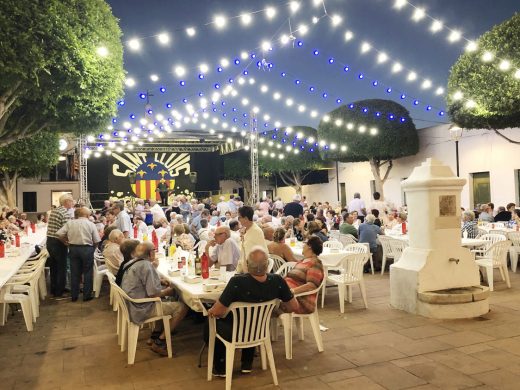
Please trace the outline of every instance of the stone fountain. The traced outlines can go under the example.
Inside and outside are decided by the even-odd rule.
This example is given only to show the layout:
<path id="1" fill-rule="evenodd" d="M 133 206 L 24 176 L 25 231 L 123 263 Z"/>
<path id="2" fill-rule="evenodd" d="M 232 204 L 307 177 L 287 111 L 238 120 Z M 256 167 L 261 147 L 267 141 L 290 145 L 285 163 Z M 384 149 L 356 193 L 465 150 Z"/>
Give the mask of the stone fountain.
<path id="1" fill-rule="evenodd" d="M 399 261 L 390 267 L 391 305 L 395 308 L 427 317 L 444 319 L 477 317 L 489 311 L 488 288 L 480 285 L 479 269 L 470 250 L 461 246 L 461 221 L 460 194 L 466 179 L 456 178 L 450 168 L 434 158 L 429 158 L 415 169 L 409 177 L 401 183 L 406 195 L 408 209 L 409 245 L 404 251 Z"/>

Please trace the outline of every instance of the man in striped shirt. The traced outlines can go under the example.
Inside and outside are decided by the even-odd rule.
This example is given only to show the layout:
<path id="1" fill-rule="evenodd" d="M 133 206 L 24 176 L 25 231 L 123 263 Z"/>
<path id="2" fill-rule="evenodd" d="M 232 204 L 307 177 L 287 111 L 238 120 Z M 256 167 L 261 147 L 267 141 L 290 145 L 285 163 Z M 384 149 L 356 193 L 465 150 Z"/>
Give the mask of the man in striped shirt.
<path id="1" fill-rule="evenodd" d="M 47 232 L 47 249 L 49 253 L 48 263 L 50 267 L 51 285 L 51 294 L 55 297 L 62 297 L 65 289 L 67 266 L 67 246 L 62 242 L 56 232 L 63 227 L 70 219 L 69 209 L 73 207 L 74 201 L 71 194 L 64 194 L 59 198 L 60 206 L 52 210 L 49 217 Z"/>

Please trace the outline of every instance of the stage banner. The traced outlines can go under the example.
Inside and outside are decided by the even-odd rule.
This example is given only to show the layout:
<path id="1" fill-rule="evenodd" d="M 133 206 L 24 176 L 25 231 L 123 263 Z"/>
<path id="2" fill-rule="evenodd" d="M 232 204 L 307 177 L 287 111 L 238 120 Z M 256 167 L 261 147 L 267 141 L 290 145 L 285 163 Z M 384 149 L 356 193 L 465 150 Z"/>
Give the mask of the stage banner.
<path id="1" fill-rule="evenodd" d="M 129 152 L 123 153 L 112 153 L 110 162 L 111 170 L 111 174 L 108 179 L 110 193 L 118 197 L 125 196 L 135 196 L 142 199 L 151 199 L 160 200 L 160 196 L 156 189 L 160 182 L 164 182 L 173 194 L 190 194 L 194 189 L 194 185 L 190 180 L 191 165 L 190 165 L 191 157 L 189 153 L 138 152 L 133 153 Z M 89 172 L 90 175 L 95 173 Z"/>

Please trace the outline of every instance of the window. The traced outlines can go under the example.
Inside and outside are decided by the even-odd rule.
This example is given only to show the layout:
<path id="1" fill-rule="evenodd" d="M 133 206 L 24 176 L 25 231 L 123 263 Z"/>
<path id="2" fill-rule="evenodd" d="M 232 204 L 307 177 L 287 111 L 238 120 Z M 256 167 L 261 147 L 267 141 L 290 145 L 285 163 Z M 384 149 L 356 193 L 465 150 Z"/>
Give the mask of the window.
<path id="1" fill-rule="evenodd" d="M 473 204 L 474 208 L 477 204 L 487 203 L 491 201 L 490 194 L 490 177 L 489 172 L 477 172 L 471 174 L 472 178 L 472 184 Z"/>
<path id="2" fill-rule="evenodd" d="M 26 212 L 37 212 L 37 192 L 23 192 L 23 211 Z"/>

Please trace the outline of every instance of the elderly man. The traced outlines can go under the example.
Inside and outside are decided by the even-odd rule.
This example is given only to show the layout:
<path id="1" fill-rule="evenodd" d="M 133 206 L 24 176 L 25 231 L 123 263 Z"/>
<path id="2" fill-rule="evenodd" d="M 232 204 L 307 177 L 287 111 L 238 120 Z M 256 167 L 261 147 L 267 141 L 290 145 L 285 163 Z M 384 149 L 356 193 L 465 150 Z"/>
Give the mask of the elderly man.
<path id="1" fill-rule="evenodd" d="M 241 238 L 241 257 L 237 269 L 238 273 L 246 272 L 247 268 L 246 263 L 246 259 L 254 246 L 261 246 L 267 254 L 268 250 L 263 231 L 253 220 L 254 211 L 252 207 L 248 206 L 244 206 L 238 209 L 238 219 L 242 227 Z"/>
<path id="2" fill-rule="evenodd" d="M 236 241 L 231 238 L 231 232 L 229 228 L 230 227 L 222 226 L 216 229 L 214 234 L 215 238 L 207 243 L 205 250 L 206 255 L 210 258 L 210 265 L 216 264 L 220 267 L 225 266 L 227 271 L 234 271 L 238 263 L 240 256 L 240 249 Z"/>
<path id="3" fill-rule="evenodd" d="M 124 206 L 122 202 L 118 202 L 114 204 L 112 212 L 116 217 L 115 226 L 124 234 L 125 238 L 129 238 L 132 231 L 133 231 L 131 222 L 130 217 L 126 211 L 124 210 Z"/>
<path id="4" fill-rule="evenodd" d="M 494 218 L 493 216 L 491 206 L 490 208 L 489 204 L 483 204 L 480 209 L 481 211 L 479 215 L 479 220 L 485 222 L 494 222 Z"/>
<path id="5" fill-rule="evenodd" d="M 110 233 L 108 237 L 108 241 L 105 245 L 103 252 L 103 254 L 107 268 L 113 275 L 116 275 L 119 269 L 121 264 L 124 260 L 123 255 L 120 250 L 120 246 L 125 239 L 123 232 L 118 229 L 113 229 Z"/>
<path id="6" fill-rule="evenodd" d="M 55 297 L 62 297 L 65 289 L 67 266 L 67 246 L 62 242 L 57 234 L 58 230 L 60 229 L 69 221 L 70 217 L 68 210 L 72 208 L 74 202 L 71 194 L 65 194 L 59 197 L 60 206 L 51 210 L 48 222 L 46 247 L 49 253 L 48 263 L 50 267 L 50 272 L 51 284 L 50 282 L 51 294 Z"/>
<path id="7" fill-rule="evenodd" d="M 201 228 L 199 229 L 197 233 L 200 241 L 205 241 L 207 242 L 211 240 L 210 233 L 209 223 L 207 219 L 201 219 L 200 224 Z"/>
<path id="8" fill-rule="evenodd" d="M 158 223 L 163 219 L 167 220 L 166 215 L 164 211 L 160 205 L 155 201 L 151 199 L 150 204 L 150 212 L 152 213 L 153 219 L 153 224 L 157 224 Z"/>
<path id="9" fill-rule="evenodd" d="M 194 217 L 190 225 L 190 230 L 191 234 L 197 239 L 198 237 L 199 239 L 198 232 L 201 228 L 201 227 L 200 223 L 202 219 L 205 219 L 209 221 L 210 215 L 210 214 L 209 210 L 205 209 L 203 204 L 199 204 L 197 207 L 199 214 Z"/>
<path id="10" fill-rule="evenodd" d="M 222 196 L 219 198 L 220 202 L 218 203 L 217 204 L 217 211 L 218 211 L 220 215 L 225 215 L 226 212 L 229 211 L 229 202 L 225 200 L 225 198 L 226 197 Z"/>
<path id="11" fill-rule="evenodd" d="M 135 299 L 157 297 L 164 297 L 174 295 L 176 290 L 171 286 L 164 287 L 165 281 L 161 280 L 153 264 L 155 260 L 155 248 L 151 242 L 145 242 L 138 245 L 135 251 L 136 258 L 129 261 L 120 272 L 122 276 L 121 287 L 130 297 Z M 130 318 L 132 322 L 140 325 L 148 318 L 156 315 L 154 302 L 146 302 L 144 303 L 128 303 L 128 309 Z M 176 301 L 174 302 L 161 302 L 162 310 L 164 315 L 171 315 L 170 326 L 172 333 L 175 328 L 185 316 L 188 310 L 187 306 L 183 302 Z M 164 330 L 156 330 L 152 335 L 153 344 L 151 348 L 155 352 L 166 357 L 167 353 Z M 161 326 L 162 322 L 160 322 L 156 325 Z"/>
<path id="12" fill-rule="evenodd" d="M 208 312 L 208 316 L 221 318 L 217 323 L 217 332 L 225 339 L 230 339 L 233 327 L 233 319 L 231 315 L 225 315 L 229 307 L 233 302 L 245 302 L 256 303 L 269 301 L 275 299 L 281 299 L 285 312 L 292 312 L 298 309 L 298 303 L 291 292 L 287 284 L 280 275 L 267 273 L 268 263 L 268 254 L 262 246 L 253 246 L 247 258 L 247 273 L 232 277 L 218 300 Z M 216 338 L 215 345 L 213 375 L 218 376 L 225 376 L 225 347 L 221 341 Z M 241 364 L 241 373 L 251 373 L 255 348 L 242 349 Z M 206 330 L 206 341 L 209 338 Z"/>
<path id="13" fill-rule="evenodd" d="M 88 219 L 92 211 L 84 207 L 75 209 L 75 215 L 76 219 L 69 221 L 60 229 L 56 233 L 62 241 L 68 241 L 71 273 L 71 294 L 72 302 L 77 301 L 79 296 L 81 279 L 83 275 L 83 301 L 86 302 L 92 299 L 93 283 L 93 268 L 95 245 L 101 241 L 95 224 Z"/>
<path id="14" fill-rule="evenodd" d="M 358 215 L 358 218 L 363 222 L 365 216 L 367 215 L 365 203 L 360 197 L 360 195 L 358 192 L 354 193 L 354 198 L 350 201 L 348 205 L 348 209 L 349 213 L 356 211 Z"/>

